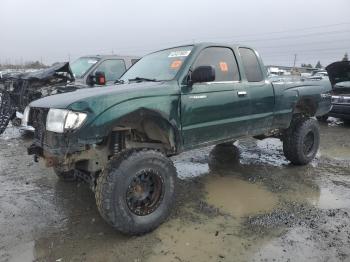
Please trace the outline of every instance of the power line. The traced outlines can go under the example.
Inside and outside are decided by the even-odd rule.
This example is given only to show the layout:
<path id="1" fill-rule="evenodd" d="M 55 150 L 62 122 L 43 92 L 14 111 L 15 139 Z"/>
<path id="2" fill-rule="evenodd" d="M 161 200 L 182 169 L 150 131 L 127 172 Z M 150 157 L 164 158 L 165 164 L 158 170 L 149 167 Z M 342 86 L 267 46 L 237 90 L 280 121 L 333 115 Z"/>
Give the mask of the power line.
<path id="1" fill-rule="evenodd" d="M 226 37 L 198 37 L 194 39 L 193 38 L 191 39 L 179 41 L 171 41 L 167 42 L 159 43 L 159 46 L 168 45 L 173 45 L 187 43 L 193 43 L 194 40 L 197 41 L 200 39 L 235 39 L 241 37 L 245 37 L 261 35 L 267 35 L 281 33 L 294 32 L 320 28 L 326 28 L 333 27 L 341 25 L 350 25 L 350 22 L 343 22 L 345 23 L 330 24 L 326 25 L 309 27 L 303 28 L 295 29 L 280 31 L 262 33 L 260 34 L 238 35 Z M 278 39 L 274 38 L 266 38 L 246 40 L 236 40 L 234 41 L 249 42 L 247 41 L 256 42 L 260 41 L 273 40 L 284 39 L 304 37 L 305 36 L 320 35 L 332 34 L 344 32 L 350 32 L 349 30 L 337 30 L 339 31 L 320 32 L 311 34 L 307 34 L 302 36 L 290 36 L 278 37 Z M 142 46 L 136 46 L 130 47 L 122 47 L 117 49 L 120 50 L 126 50 L 139 51 L 141 52 L 154 50 L 154 48 L 142 49 L 138 49 Z"/>
<path id="2" fill-rule="evenodd" d="M 345 42 L 349 43 L 349 47 L 350 45 L 350 37 L 349 39 L 345 39 L 337 40 L 334 39 L 326 41 L 318 41 L 302 43 L 298 43 L 285 45 L 280 45 L 270 46 L 272 45 L 264 46 L 258 46 L 260 50 L 261 49 L 279 48 L 284 47 L 293 47 L 303 45 L 318 45 L 326 43 L 334 43 Z"/>
<path id="3" fill-rule="evenodd" d="M 306 31 L 312 29 L 320 29 L 338 26 L 341 25 L 350 25 L 350 22 L 346 22 L 342 23 L 332 24 L 316 26 L 300 28 L 296 29 L 296 28 L 288 30 L 278 31 L 269 32 L 254 34 L 238 35 L 230 37 L 203 37 L 206 39 L 220 39 L 238 37 L 245 37 L 261 35 L 265 35 L 276 34 L 292 32 Z"/>
<path id="4" fill-rule="evenodd" d="M 288 36 L 284 37 L 261 39 L 243 40 L 238 40 L 235 42 L 245 42 L 249 43 L 250 42 L 257 42 L 273 40 L 292 39 L 296 38 L 300 38 L 310 36 L 315 36 L 331 34 L 336 34 L 340 33 L 349 32 L 350 34 L 350 30 L 346 30 L 344 31 L 333 31 L 320 33 L 316 33 L 300 35 Z M 153 48 L 144 49 L 140 49 L 134 48 L 136 49 L 131 48 L 127 48 L 123 49 L 118 48 L 118 50 L 128 50 L 128 52 L 149 52 L 157 49 L 153 47 Z"/>
<path id="5" fill-rule="evenodd" d="M 261 41 L 278 40 L 296 38 L 301 38 L 311 36 L 316 36 L 334 34 L 349 32 L 350 34 L 350 30 L 337 30 L 335 31 L 323 32 L 311 33 L 299 35 L 287 36 L 271 38 L 266 38 L 254 39 L 238 40 L 236 41 L 245 42 L 257 42 Z"/>
<path id="6" fill-rule="evenodd" d="M 301 50 L 293 50 L 290 52 L 298 52 L 296 53 L 303 52 L 318 52 L 334 50 L 345 51 L 350 48 L 349 46 L 345 46 L 347 47 L 342 47 L 330 48 L 314 49 L 309 50 L 305 49 Z M 276 53 L 286 53 L 284 52 L 273 52 Z"/>
<path id="7" fill-rule="evenodd" d="M 344 51 L 328 51 L 324 52 L 320 52 L 316 54 L 311 52 L 306 53 L 300 52 L 298 52 L 298 55 L 302 55 L 304 57 L 311 57 L 309 56 L 315 57 L 315 56 L 319 57 L 329 54 L 344 54 Z M 297 52 L 291 52 L 289 53 L 275 53 L 269 54 L 261 53 L 261 54 L 263 58 L 272 57 L 283 57 L 295 55 L 293 54 Z"/>

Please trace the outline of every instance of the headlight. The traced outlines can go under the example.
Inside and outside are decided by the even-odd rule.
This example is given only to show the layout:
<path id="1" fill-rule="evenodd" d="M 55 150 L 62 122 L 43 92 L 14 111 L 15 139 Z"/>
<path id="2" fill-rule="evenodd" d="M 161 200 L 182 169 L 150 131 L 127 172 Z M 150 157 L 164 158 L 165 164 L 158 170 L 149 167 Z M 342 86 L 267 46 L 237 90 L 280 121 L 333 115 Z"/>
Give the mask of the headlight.
<path id="1" fill-rule="evenodd" d="M 22 121 L 22 126 L 28 126 L 29 118 L 30 108 L 31 107 L 27 106 L 24 111 Z"/>
<path id="2" fill-rule="evenodd" d="M 46 125 L 46 130 L 58 133 L 64 133 L 62 132 L 73 130 L 78 128 L 82 125 L 85 120 L 87 116 L 87 114 L 83 113 L 60 109 L 50 109 L 47 116 Z"/>

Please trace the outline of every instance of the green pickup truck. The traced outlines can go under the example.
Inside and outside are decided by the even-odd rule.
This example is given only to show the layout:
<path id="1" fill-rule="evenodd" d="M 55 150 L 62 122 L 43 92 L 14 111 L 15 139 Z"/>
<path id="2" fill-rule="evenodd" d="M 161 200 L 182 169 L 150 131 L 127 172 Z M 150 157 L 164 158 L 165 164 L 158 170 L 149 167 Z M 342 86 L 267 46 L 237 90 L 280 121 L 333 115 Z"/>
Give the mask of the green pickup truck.
<path id="1" fill-rule="evenodd" d="M 24 121 L 35 128 L 35 136 L 33 144 L 28 148 L 28 153 L 34 155 L 35 160 L 43 159 L 48 167 L 53 167 L 57 175 L 64 180 L 73 180 L 79 177 L 88 181 L 95 192 L 97 206 L 103 218 L 116 229 L 126 234 L 137 235 L 149 232 L 161 224 L 168 216 L 174 202 L 177 176 L 175 167 L 168 157 L 195 148 L 232 142 L 243 137 L 251 136 L 261 139 L 268 137 L 279 137 L 283 142 L 283 150 L 286 158 L 293 164 L 300 165 L 309 163 L 315 156 L 318 150 L 320 138 L 317 122 L 313 117 L 326 114 L 331 108 L 331 85 L 328 80 L 291 82 L 286 81 L 270 82 L 260 56 L 254 49 L 244 46 L 235 46 L 207 43 L 203 43 L 166 49 L 147 55 L 129 69 L 114 86 L 79 90 L 70 93 L 51 96 L 32 102 L 25 111 Z"/>

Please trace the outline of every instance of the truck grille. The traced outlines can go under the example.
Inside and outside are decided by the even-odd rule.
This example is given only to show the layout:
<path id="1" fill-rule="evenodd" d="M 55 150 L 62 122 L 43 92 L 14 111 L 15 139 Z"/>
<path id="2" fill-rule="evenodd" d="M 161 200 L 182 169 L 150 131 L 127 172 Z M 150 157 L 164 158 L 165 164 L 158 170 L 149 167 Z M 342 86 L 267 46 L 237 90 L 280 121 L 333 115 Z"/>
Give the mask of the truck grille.
<path id="1" fill-rule="evenodd" d="M 337 96 L 333 95 L 332 98 L 332 103 L 339 104 L 350 104 L 350 96 Z"/>
<path id="2" fill-rule="evenodd" d="M 48 112 L 49 109 L 43 108 L 32 108 L 30 109 L 29 120 L 29 125 L 35 128 L 34 137 L 34 139 L 42 146 L 44 145 L 46 126 L 46 120 Z"/>

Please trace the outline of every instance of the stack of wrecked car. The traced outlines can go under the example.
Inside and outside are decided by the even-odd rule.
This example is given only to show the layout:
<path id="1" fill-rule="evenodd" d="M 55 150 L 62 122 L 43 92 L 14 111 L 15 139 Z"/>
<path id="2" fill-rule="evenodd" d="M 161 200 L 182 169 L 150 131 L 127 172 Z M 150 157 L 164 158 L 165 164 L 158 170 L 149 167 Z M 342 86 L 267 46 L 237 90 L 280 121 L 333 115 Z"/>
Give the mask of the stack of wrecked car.
<path id="1" fill-rule="evenodd" d="M 59 93 L 59 90 L 66 87 L 68 83 L 73 81 L 74 77 L 69 67 L 69 63 L 61 63 L 49 68 L 35 72 L 28 73 L 4 74 L 0 80 L 0 133 L 2 133 L 6 128 L 10 121 L 16 118 L 16 112 L 23 112 L 25 107 L 32 101 L 44 96 Z"/>
<path id="2" fill-rule="evenodd" d="M 43 97 L 61 93 L 74 91 L 78 89 L 102 85 L 107 85 L 112 84 L 123 75 L 126 70 L 139 60 L 139 57 L 110 55 L 87 56 L 82 57 L 71 63 L 59 63 L 49 68 L 34 72 L 24 73 L 14 73 L 2 74 L 0 78 L 0 135 L 4 132 L 10 121 L 16 126 L 21 125 L 22 114 L 25 108 L 30 102 Z"/>

